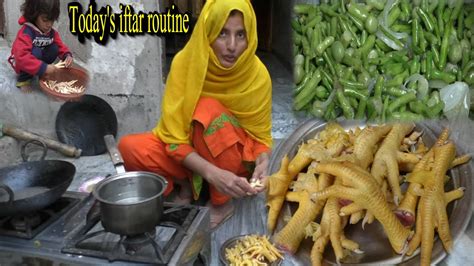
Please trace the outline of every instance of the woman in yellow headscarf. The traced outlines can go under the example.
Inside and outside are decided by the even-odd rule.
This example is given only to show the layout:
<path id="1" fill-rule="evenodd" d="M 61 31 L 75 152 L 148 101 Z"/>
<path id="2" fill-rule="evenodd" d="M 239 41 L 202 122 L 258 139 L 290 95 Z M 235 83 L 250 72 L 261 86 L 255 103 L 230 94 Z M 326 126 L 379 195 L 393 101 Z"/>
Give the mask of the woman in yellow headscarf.
<path id="1" fill-rule="evenodd" d="M 233 213 L 232 197 L 237 198 L 258 193 L 264 189 L 263 187 L 252 187 L 247 178 L 264 182 L 272 143 L 271 132 L 271 81 L 267 69 L 255 54 L 257 47 L 256 17 L 249 0 L 208 0 L 204 6 L 190 39 L 184 48 L 174 57 L 166 84 L 161 117 L 157 126 L 149 133 L 129 135 L 122 138 L 119 145 L 127 170 L 141 170 L 155 172 L 167 178 L 169 184 L 165 194 L 169 194 L 177 183 L 181 187 L 175 202 L 188 203 L 193 195 L 195 200 L 199 195 L 203 179 L 209 183 L 211 219 L 211 227 L 215 226 Z"/>

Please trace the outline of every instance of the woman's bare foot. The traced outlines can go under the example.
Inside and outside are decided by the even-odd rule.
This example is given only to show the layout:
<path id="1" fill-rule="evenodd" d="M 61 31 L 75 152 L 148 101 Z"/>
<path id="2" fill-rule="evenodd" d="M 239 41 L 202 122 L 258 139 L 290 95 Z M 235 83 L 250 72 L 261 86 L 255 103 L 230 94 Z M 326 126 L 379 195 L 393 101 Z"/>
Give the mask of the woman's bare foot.
<path id="1" fill-rule="evenodd" d="M 212 205 L 209 200 L 209 202 L 205 205 L 210 208 L 210 227 L 212 231 L 213 231 L 222 224 L 229 219 L 233 215 L 234 211 L 234 205 L 231 199 L 229 201 L 221 205 Z"/>
<path id="2" fill-rule="evenodd" d="M 33 89 L 31 85 L 24 85 L 20 87 L 21 92 L 29 94 L 30 93 L 34 90 Z"/>
<path id="3" fill-rule="evenodd" d="M 185 185 L 184 186 L 180 186 L 179 192 L 178 192 L 173 200 L 173 202 L 178 204 L 185 205 L 190 204 L 193 198 L 193 194 L 191 188 Z"/>

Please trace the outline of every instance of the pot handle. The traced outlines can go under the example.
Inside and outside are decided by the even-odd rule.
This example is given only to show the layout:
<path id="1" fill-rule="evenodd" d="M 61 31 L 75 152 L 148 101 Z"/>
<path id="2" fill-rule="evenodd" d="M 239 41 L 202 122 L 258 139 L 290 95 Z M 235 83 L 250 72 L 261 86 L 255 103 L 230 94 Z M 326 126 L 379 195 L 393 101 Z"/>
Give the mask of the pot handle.
<path id="1" fill-rule="evenodd" d="M 39 160 L 39 161 L 43 161 L 46 156 L 48 148 L 48 146 L 42 141 L 34 139 L 33 139 L 25 142 L 21 147 L 21 156 L 24 162 L 26 162 L 28 161 L 28 157 L 26 153 L 26 147 L 31 143 L 33 143 L 37 145 L 42 147 L 42 154 Z"/>
<path id="2" fill-rule="evenodd" d="M 9 196 L 8 201 L 6 201 L 7 204 L 11 204 L 14 200 L 14 195 L 13 191 L 9 186 L 2 184 L 0 184 L 0 189 L 2 189 L 7 192 L 7 193 Z M 5 202 L 0 202 L 3 203 Z"/>
<path id="3" fill-rule="evenodd" d="M 112 160 L 112 162 L 118 174 L 119 173 L 125 173 L 124 162 L 122 157 L 117 147 L 114 136 L 110 134 L 104 136 L 104 139 L 107 149 Z"/>

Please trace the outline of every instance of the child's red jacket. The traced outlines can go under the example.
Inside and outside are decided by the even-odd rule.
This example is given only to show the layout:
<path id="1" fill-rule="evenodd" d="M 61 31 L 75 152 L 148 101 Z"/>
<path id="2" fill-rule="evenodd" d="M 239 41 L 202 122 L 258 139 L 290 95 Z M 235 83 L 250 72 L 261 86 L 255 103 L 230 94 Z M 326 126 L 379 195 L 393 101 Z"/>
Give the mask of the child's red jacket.
<path id="1" fill-rule="evenodd" d="M 59 34 L 56 30 L 52 29 L 46 34 L 42 33 L 35 25 L 29 22 L 28 23 L 23 16 L 19 18 L 18 23 L 22 26 L 13 42 L 11 55 L 8 60 L 14 69 L 16 73 L 25 72 L 31 75 L 36 75 L 40 76 L 43 75 L 47 68 L 47 64 L 34 56 L 33 53 L 33 49 L 42 49 L 50 45 L 58 45 L 58 57 L 61 59 L 65 59 L 67 55 L 71 55 L 69 49 L 62 41 Z"/>

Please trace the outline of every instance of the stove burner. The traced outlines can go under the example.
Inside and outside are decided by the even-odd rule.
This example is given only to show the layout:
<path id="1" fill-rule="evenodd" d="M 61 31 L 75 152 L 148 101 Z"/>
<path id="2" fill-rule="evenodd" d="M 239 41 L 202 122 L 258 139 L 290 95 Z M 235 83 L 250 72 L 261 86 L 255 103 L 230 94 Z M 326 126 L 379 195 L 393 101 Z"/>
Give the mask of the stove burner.
<path id="1" fill-rule="evenodd" d="M 39 210 L 33 213 L 4 217 L 0 217 L 0 235 L 10 236 L 27 239 L 31 239 L 33 238 L 48 226 L 54 222 L 67 211 L 77 204 L 80 200 L 76 198 L 68 197 L 63 196 L 55 202 L 41 210 Z"/>
<path id="2" fill-rule="evenodd" d="M 196 206 L 179 206 L 175 207 L 169 206 L 165 203 L 164 210 L 161 222 L 152 232 L 148 232 L 144 234 L 132 236 L 119 235 L 105 231 L 100 222 L 100 215 L 89 216 L 86 221 L 86 224 L 80 228 L 66 242 L 65 246 L 61 251 L 66 253 L 105 258 L 112 262 L 117 260 L 150 263 L 161 265 L 166 265 L 183 239 L 186 234 L 186 231 L 192 223 L 199 210 Z"/>
<path id="3" fill-rule="evenodd" d="M 156 231 L 154 228 L 152 232 L 151 232 L 133 236 L 125 236 L 122 243 L 126 249 L 127 253 L 134 253 L 138 250 L 144 246 L 149 244 L 154 239 L 156 235 Z"/>
<path id="4" fill-rule="evenodd" d="M 13 217 L 10 221 L 10 223 L 15 230 L 18 231 L 26 232 L 27 230 L 31 230 L 32 228 L 36 228 L 41 222 L 41 218 L 40 214 L 36 213 L 32 214 L 31 214 L 23 216 L 17 216 Z"/>

